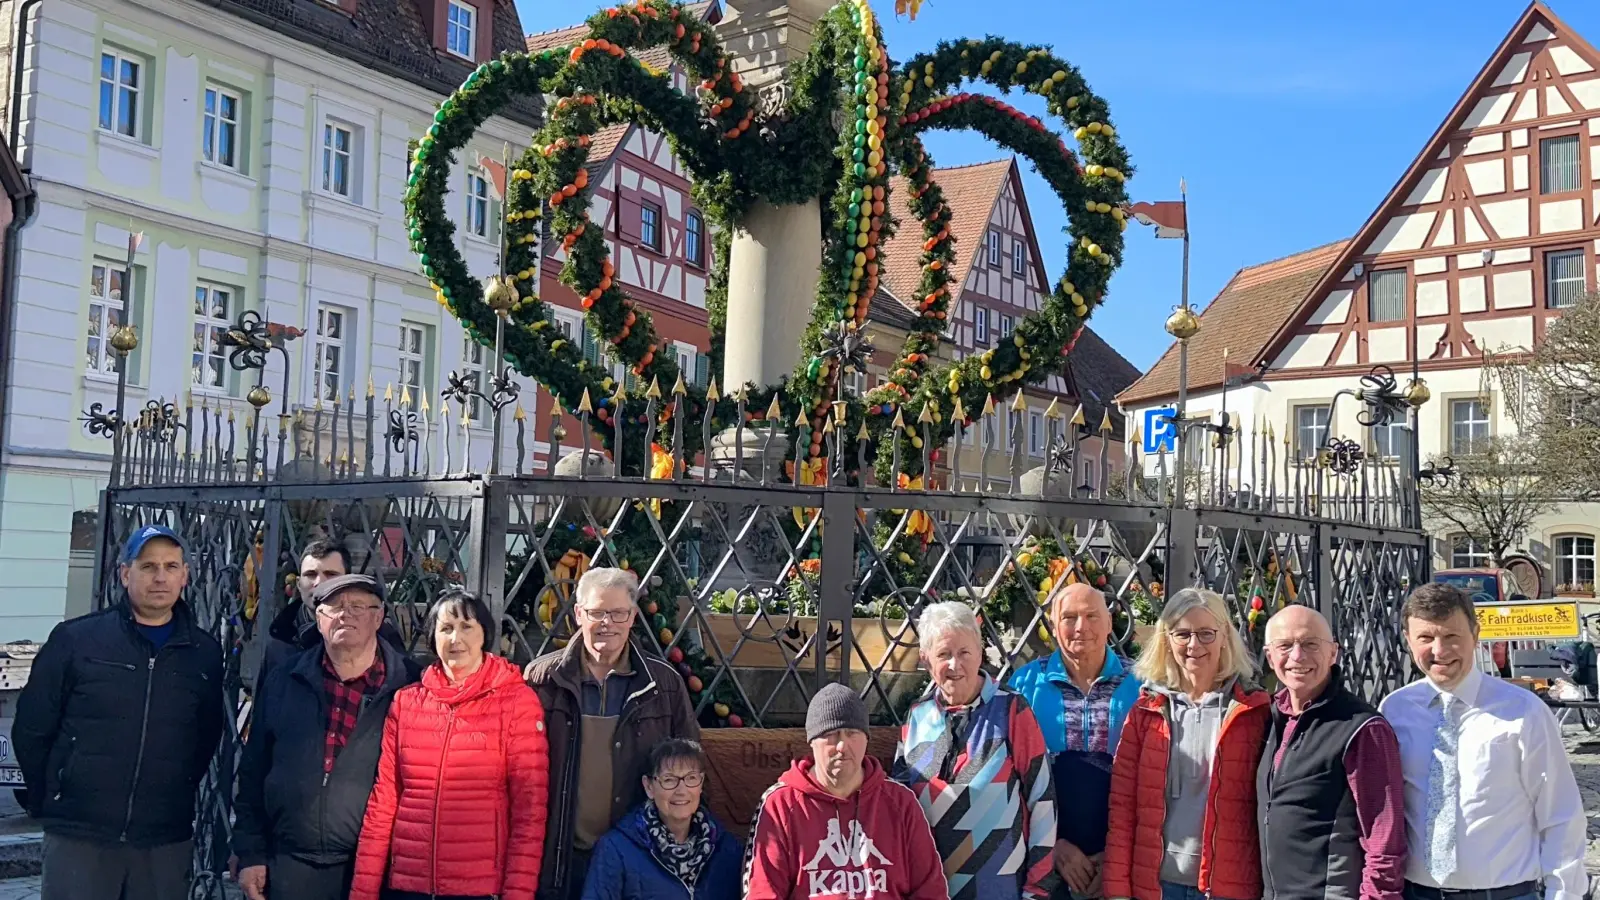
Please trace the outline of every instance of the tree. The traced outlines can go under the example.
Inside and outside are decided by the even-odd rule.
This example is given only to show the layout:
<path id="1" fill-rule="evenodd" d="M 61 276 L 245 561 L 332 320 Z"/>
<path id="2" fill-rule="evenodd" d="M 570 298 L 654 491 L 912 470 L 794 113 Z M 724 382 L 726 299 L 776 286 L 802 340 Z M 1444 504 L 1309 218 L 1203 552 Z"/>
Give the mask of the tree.
<path id="1" fill-rule="evenodd" d="M 1568 500 L 1600 499 L 1600 379 L 1595 378 L 1600 369 L 1600 293 L 1589 293 L 1564 310 L 1561 318 L 1552 322 L 1542 342 L 1530 354 L 1526 350 L 1485 354 L 1486 372 L 1499 381 L 1507 409 L 1527 441 L 1530 465 L 1545 471 L 1545 478 L 1555 481 L 1558 496 Z"/>
<path id="2" fill-rule="evenodd" d="M 1424 484 L 1421 500 L 1429 529 L 1438 533 L 1464 533 L 1486 546 L 1495 565 L 1503 565 L 1508 551 L 1517 546 L 1536 518 L 1561 499 L 1563 479 L 1535 458 L 1536 438 L 1529 436 L 1493 437 L 1473 444 L 1472 452 L 1453 459 L 1457 473 L 1444 484 Z"/>

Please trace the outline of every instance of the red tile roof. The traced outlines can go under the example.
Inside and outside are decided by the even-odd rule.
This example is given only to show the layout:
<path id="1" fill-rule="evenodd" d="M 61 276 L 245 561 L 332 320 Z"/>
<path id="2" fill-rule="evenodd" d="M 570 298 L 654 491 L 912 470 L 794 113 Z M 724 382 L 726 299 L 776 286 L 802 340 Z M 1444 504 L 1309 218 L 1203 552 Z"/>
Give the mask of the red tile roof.
<path id="1" fill-rule="evenodd" d="M 1225 379 L 1223 357 L 1225 349 L 1232 360 L 1242 363 L 1256 357 L 1281 325 L 1340 256 L 1349 241 L 1342 240 L 1265 263 L 1242 268 L 1200 314 L 1201 330 L 1190 342 L 1187 382 L 1191 391 L 1220 386 Z M 1116 397 L 1124 405 L 1176 395 L 1178 384 L 1178 345 L 1174 341 L 1155 366 Z"/>
<path id="2" fill-rule="evenodd" d="M 956 250 L 956 262 L 950 271 L 958 294 L 983 243 L 982 239 L 993 209 L 1015 164 L 1012 158 L 971 165 L 934 169 L 933 179 L 940 187 L 952 213 L 951 228 Z M 920 225 L 910 210 L 907 184 L 903 178 L 894 177 L 891 188 L 891 206 L 899 222 L 897 232 L 884 246 L 884 274 L 882 280 L 898 297 L 910 299 L 915 293 L 920 280 L 924 239 Z"/>

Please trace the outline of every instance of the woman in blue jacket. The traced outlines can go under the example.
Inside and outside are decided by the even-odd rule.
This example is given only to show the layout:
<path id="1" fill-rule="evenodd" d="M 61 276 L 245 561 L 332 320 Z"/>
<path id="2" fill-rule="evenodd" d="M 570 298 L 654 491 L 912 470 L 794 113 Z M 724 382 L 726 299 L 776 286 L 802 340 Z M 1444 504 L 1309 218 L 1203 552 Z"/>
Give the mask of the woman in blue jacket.
<path id="1" fill-rule="evenodd" d="M 739 840 L 720 826 L 700 804 L 707 770 L 706 758 L 698 742 L 671 738 L 656 745 L 649 756 L 649 773 L 642 778 L 649 799 L 626 816 L 596 843 L 581 900 L 738 900 L 742 887 L 742 848 Z"/>

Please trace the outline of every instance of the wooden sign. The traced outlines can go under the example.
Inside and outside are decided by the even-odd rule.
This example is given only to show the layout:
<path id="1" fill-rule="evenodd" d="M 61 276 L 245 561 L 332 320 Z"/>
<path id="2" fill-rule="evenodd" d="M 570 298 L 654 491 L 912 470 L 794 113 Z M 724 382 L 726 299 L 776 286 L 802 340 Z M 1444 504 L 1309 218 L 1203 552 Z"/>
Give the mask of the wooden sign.
<path id="1" fill-rule="evenodd" d="M 757 804 L 764 793 L 790 765 L 793 760 L 809 757 L 811 752 L 802 728 L 765 729 L 745 728 L 720 728 L 703 730 L 701 742 L 709 760 L 710 776 L 703 794 L 703 803 L 722 824 L 743 839 L 747 838 Z M 897 727 L 876 727 L 869 730 L 868 753 L 877 757 L 887 770 L 891 766 L 900 732 Z"/>

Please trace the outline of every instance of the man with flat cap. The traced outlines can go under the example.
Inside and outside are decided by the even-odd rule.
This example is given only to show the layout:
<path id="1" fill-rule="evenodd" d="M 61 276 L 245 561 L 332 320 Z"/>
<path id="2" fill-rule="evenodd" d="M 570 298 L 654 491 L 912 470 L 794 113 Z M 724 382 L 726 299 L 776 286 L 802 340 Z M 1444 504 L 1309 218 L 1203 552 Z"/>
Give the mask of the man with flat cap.
<path id="1" fill-rule="evenodd" d="M 240 761 L 234 848 L 240 862 L 239 884 L 249 899 L 343 900 L 349 893 L 355 849 L 378 766 L 386 713 L 396 691 L 420 678 L 417 664 L 387 642 L 377 639 L 384 616 L 381 584 L 369 575 L 347 574 L 323 580 L 310 597 L 321 641 L 287 658 L 267 675 L 256 699 L 250 736 Z"/>
<path id="2" fill-rule="evenodd" d="M 42 898 L 46 900 L 84 900 L 101 897 L 150 900 L 187 896 L 191 862 L 195 798 L 225 725 L 222 649 L 181 598 L 189 573 L 182 541 L 170 527 L 149 524 L 135 531 L 121 551 L 119 573 L 126 601 L 57 625 L 36 657 L 18 705 L 11 737 L 28 791 L 29 811 L 44 827 Z"/>

